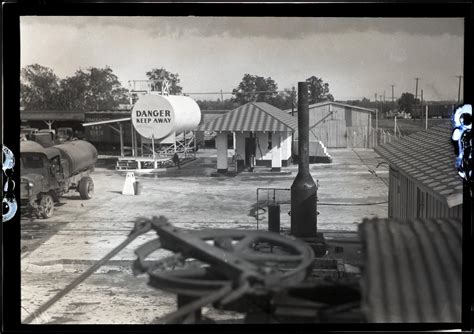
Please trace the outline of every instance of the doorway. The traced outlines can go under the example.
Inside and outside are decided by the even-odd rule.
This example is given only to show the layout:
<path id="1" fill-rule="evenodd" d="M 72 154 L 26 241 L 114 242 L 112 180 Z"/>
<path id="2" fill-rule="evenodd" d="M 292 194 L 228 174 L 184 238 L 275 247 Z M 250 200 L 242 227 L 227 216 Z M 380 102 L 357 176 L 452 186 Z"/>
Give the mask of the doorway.
<path id="1" fill-rule="evenodd" d="M 252 136 L 248 138 L 245 138 L 245 164 L 246 166 L 250 166 L 251 164 L 251 158 L 252 154 L 255 158 L 256 150 L 256 144 L 255 137 Z"/>

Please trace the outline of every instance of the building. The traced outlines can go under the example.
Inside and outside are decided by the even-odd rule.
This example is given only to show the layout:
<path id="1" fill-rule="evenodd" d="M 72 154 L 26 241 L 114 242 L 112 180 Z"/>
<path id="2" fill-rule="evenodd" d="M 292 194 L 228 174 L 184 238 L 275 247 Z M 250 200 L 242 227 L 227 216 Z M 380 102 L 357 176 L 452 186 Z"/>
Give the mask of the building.
<path id="1" fill-rule="evenodd" d="M 414 218 L 462 218 L 462 203 L 463 189 L 462 180 L 458 175 L 455 166 L 455 155 L 451 140 L 452 128 L 448 120 L 445 124 L 427 130 L 423 130 L 402 138 L 392 143 L 376 147 L 375 151 L 388 161 L 390 166 L 389 173 L 389 205 L 388 210 L 389 218 L 409 219 Z"/>
<path id="2" fill-rule="evenodd" d="M 297 128 L 297 118 L 265 102 L 250 102 L 217 118 L 215 118 L 199 126 L 197 131 L 213 131 L 217 133 L 216 137 L 217 159 L 217 168 L 219 172 L 228 172 L 228 134 L 232 133 L 234 136 L 235 158 L 237 165 L 242 167 L 251 166 L 254 162 L 256 166 L 270 166 L 272 171 L 280 171 L 282 166 L 286 166 L 290 163 L 291 157 L 291 146 L 292 134 Z"/>
<path id="3" fill-rule="evenodd" d="M 372 116 L 374 110 L 346 104 L 338 102 L 326 101 L 319 103 L 309 105 L 309 128 L 310 152 L 313 147 L 322 146 L 328 148 L 365 148 L 372 147 L 371 143 L 372 135 Z M 295 144 L 293 148 L 295 156 L 297 154 L 297 145 Z M 285 111 L 291 114 L 291 109 Z M 294 139 L 297 142 L 297 133 Z M 297 116 L 296 110 L 293 115 Z"/>

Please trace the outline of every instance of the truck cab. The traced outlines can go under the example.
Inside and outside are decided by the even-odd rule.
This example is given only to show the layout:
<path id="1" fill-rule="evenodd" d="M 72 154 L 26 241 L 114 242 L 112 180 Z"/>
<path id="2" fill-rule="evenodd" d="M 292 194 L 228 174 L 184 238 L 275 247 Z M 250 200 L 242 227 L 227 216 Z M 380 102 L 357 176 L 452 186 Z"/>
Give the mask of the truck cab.
<path id="1" fill-rule="evenodd" d="M 21 206 L 29 206 L 36 209 L 43 218 L 48 218 L 52 216 L 54 209 L 54 203 L 58 201 L 62 189 L 61 182 L 64 178 L 60 155 L 58 150 L 51 148 L 46 148 L 39 147 L 33 143 L 29 143 L 28 148 L 22 150 L 20 158 L 21 182 Z"/>
<path id="2" fill-rule="evenodd" d="M 61 150 L 55 147 L 43 148 L 40 144 L 30 141 L 24 141 L 20 143 L 20 156 L 21 186 L 20 190 L 21 206 L 31 209 L 41 218 L 49 218 L 53 215 L 55 203 L 59 202 L 59 198 L 71 189 L 79 191 L 82 199 L 91 199 L 93 191 L 93 184 L 92 180 L 88 175 L 93 170 L 93 166 L 75 174 L 71 176 L 70 169 L 71 162 L 61 156 Z"/>
<path id="3" fill-rule="evenodd" d="M 69 127 L 61 127 L 57 129 L 57 133 L 56 137 L 58 142 L 60 143 L 68 141 L 73 140 L 74 136 L 73 129 Z"/>

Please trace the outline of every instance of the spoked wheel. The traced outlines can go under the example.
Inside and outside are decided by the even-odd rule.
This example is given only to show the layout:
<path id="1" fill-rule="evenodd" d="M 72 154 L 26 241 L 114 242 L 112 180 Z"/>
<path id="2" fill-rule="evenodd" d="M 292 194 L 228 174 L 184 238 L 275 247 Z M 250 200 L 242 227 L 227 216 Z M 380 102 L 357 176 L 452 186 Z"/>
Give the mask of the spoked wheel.
<path id="1" fill-rule="evenodd" d="M 54 210 L 54 200 L 51 194 L 42 194 L 41 197 L 39 205 L 40 216 L 45 219 L 50 218 L 53 216 Z"/>
<path id="2" fill-rule="evenodd" d="M 150 277 L 149 284 L 154 287 L 179 294 L 183 294 L 191 296 L 203 296 L 229 284 L 242 291 L 240 295 L 247 294 L 262 294 L 289 286 L 297 284 L 304 280 L 312 266 L 314 255 L 313 250 L 306 243 L 287 237 L 263 231 L 220 230 L 198 231 L 186 230 L 174 228 L 169 224 L 154 227 L 160 237 L 145 244 L 136 250 L 137 258 L 134 264 L 135 271 L 148 273 Z M 159 248 L 167 249 L 176 253 L 174 256 L 155 261 L 146 261 L 147 257 Z"/>

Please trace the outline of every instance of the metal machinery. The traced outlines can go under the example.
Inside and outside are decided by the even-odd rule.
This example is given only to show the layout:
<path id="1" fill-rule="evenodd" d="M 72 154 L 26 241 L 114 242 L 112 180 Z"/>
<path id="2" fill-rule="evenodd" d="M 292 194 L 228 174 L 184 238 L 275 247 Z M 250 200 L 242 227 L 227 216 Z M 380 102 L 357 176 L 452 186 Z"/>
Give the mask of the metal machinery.
<path id="1" fill-rule="evenodd" d="M 137 258 L 133 266 L 135 274 L 148 273 L 151 287 L 177 294 L 177 311 L 157 320 L 156 323 L 212 323 L 212 319 L 204 319 L 200 309 L 210 304 L 217 309 L 245 313 L 244 323 L 319 322 L 362 322 L 363 317 L 360 311 L 360 296 L 358 280 L 345 274 L 342 264 L 336 260 L 316 258 L 311 246 L 297 239 L 266 231 L 220 230 L 187 230 L 174 227 L 163 217 L 150 219 L 141 222 L 142 231 L 154 230 L 159 237 L 144 244 L 135 251 Z M 147 258 L 160 248 L 175 252 L 172 256 L 153 261 Z"/>

